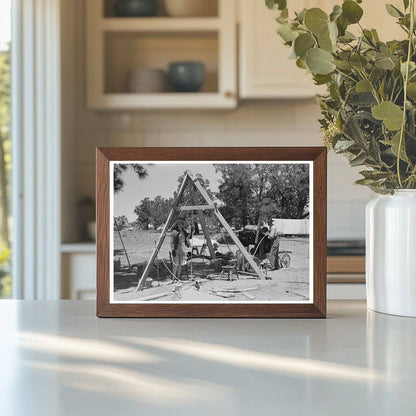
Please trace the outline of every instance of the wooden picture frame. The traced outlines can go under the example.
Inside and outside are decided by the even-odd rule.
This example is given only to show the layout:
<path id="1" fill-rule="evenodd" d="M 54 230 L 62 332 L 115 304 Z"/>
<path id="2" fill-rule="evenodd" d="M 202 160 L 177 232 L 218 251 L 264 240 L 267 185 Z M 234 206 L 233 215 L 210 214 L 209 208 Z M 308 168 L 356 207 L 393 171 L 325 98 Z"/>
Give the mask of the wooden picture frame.
<path id="1" fill-rule="evenodd" d="M 149 147 L 145 148 L 96 148 L 96 183 L 97 253 L 97 317 L 187 317 L 246 318 L 250 317 L 263 318 L 326 318 L 326 242 L 327 208 L 326 186 L 327 176 L 327 150 L 323 147 L 229 147 L 176 148 Z M 112 162 L 145 162 L 188 163 L 246 163 L 291 163 L 308 162 L 311 167 L 310 171 L 311 197 L 309 208 L 313 214 L 310 228 L 312 237 L 310 241 L 312 258 L 310 274 L 312 278 L 310 291 L 312 295 L 308 302 L 253 302 L 211 303 L 188 303 L 184 302 L 158 303 L 141 302 L 137 303 L 115 303 L 110 301 L 110 279 L 114 279 L 110 273 L 112 260 L 110 238 L 110 230 L 113 226 L 113 220 L 110 216 L 110 205 L 113 179 Z"/>

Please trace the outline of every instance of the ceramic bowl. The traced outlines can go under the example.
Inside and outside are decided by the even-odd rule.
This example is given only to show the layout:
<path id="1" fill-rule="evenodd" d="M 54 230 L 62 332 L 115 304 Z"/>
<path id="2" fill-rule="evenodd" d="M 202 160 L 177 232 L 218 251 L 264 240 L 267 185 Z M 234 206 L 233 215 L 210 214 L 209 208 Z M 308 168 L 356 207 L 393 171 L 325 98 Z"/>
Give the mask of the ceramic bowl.
<path id="1" fill-rule="evenodd" d="M 115 4 L 115 12 L 116 16 L 123 17 L 148 17 L 157 15 L 158 4 L 158 0 L 117 0 Z"/>
<path id="2" fill-rule="evenodd" d="M 200 90 L 204 82 L 205 78 L 205 68 L 203 63 L 197 62 L 187 62 L 174 62 L 169 65 L 169 80 L 172 87 L 176 92 L 196 92 Z"/>
<path id="3" fill-rule="evenodd" d="M 162 70 L 158 69 L 144 68 L 140 68 L 130 72 L 128 79 L 128 91 L 134 93 L 159 93 L 167 91 L 167 79 L 166 72 Z"/>

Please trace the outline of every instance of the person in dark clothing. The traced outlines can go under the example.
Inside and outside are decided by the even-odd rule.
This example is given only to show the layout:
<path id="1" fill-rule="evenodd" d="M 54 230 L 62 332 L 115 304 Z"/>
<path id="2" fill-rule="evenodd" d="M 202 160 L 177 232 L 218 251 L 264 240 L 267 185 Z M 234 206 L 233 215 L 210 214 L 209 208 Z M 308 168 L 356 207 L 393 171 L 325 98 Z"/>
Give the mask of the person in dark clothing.
<path id="1" fill-rule="evenodd" d="M 273 225 L 268 236 L 269 241 L 273 244 L 272 245 L 270 252 L 269 259 L 270 265 L 272 268 L 272 270 L 277 270 L 280 268 L 279 259 L 279 252 L 280 240 L 278 230 L 276 225 Z"/>

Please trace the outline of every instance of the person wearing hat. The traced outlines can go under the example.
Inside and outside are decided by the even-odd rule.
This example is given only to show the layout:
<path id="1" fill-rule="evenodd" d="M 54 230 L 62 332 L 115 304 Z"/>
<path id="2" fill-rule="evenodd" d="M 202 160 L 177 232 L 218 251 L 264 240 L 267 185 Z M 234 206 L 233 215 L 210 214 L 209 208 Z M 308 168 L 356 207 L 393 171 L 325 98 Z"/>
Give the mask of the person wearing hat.
<path id="1" fill-rule="evenodd" d="M 186 254 L 186 247 L 190 247 L 190 243 L 187 232 L 185 229 L 185 224 L 183 220 L 178 220 L 175 225 L 172 232 L 171 239 L 171 246 L 172 260 L 173 264 L 172 273 L 175 275 L 176 279 L 180 279 L 182 267 L 183 260 Z"/>

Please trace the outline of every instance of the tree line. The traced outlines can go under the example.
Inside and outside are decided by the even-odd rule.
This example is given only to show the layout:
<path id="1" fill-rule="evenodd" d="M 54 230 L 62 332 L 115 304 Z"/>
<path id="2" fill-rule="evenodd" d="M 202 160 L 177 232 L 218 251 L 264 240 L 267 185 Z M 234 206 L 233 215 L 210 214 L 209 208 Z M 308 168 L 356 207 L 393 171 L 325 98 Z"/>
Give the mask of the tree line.
<path id="1" fill-rule="evenodd" d="M 267 221 L 273 218 L 300 219 L 308 215 L 309 199 L 309 166 L 305 164 L 214 164 L 215 169 L 221 176 L 218 192 L 212 193 L 209 189 L 209 181 L 200 174 L 196 174 L 197 179 L 202 183 L 209 192 L 211 197 L 219 201 L 219 210 L 228 222 L 237 229 L 249 224 L 257 224 L 261 221 Z M 163 225 L 171 208 L 184 175 L 178 177 L 178 187 L 171 198 L 159 196 L 152 199 L 144 197 L 135 208 L 134 212 L 137 218 L 133 224 L 129 224 L 125 217 L 117 221 L 120 229 L 130 226 L 142 229 L 157 228 Z M 134 169 L 140 178 L 148 176 L 146 171 L 141 165 L 135 165 Z M 201 203 L 200 199 L 196 200 L 192 199 L 190 204 Z M 195 198 L 195 195 L 185 195 L 183 198 Z M 122 183 L 121 171 L 117 174 Z"/>

